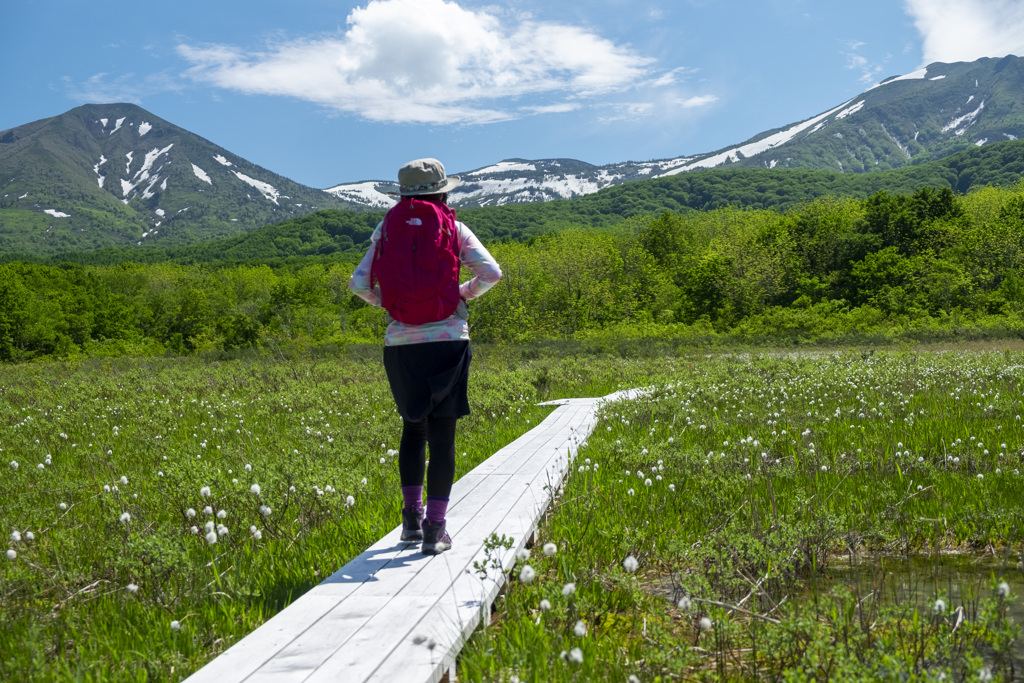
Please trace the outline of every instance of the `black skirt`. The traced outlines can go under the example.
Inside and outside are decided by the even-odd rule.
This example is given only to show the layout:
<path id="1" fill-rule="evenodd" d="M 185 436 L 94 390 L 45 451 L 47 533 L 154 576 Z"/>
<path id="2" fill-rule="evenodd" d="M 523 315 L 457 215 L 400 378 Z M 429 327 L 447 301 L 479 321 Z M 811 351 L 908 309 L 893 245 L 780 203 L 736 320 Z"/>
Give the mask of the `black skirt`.
<path id="1" fill-rule="evenodd" d="M 461 417 L 470 414 L 467 394 L 471 352 L 468 340 L 458 340 L 389 346 L 384 347 L 383 362 L 392 392 L 399 413 L 405 421 L 418 422 L 428 417 Z"/>

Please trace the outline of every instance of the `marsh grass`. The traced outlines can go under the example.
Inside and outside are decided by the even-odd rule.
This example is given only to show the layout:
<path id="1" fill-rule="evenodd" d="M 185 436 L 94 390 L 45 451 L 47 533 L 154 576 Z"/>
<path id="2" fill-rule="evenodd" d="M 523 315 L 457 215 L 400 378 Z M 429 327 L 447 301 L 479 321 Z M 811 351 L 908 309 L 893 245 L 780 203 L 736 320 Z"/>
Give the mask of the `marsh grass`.
<path id="1" fill-rule="evenodd" d="M 98 360 L 0 367 L 0 528 L 15 559 L 3 558 L 0 585 L 0 680 L 179 680 L 206 663 L 399 524 L 401 503 L 396 462 L 400 426 L 376 349 L 356 349 L 346 354 L 241 358 L 229 361 L 161 358 Z M 471 397 L 474 414 L 461 422 L 456 444 L 458 477 L 542 420 L 551 408 L 534 405 L 556 386 L 605 393 L 640 375 L 640 365 L 611 361 L 524 359 L 515 354 L 483 351 L 475 358 Z"/>
<path id="2" fill-rule="evenodd" d="M 474 636 L 459 659 L 459 680 L 493 680 L 860 679 L 1009 678 L 1022 670 L 1013 611 L 1021 568 L 1023 357 L 1019 352 L 955 353 L 647 354 L 588 355 L 576 347 L 477 347 L 471 386 L 473 415 L 459 423 L 457 477 L 542 420 L 551 409 L 534 405 L 551 397 L 600 396 L 625 387 L 654 386 L 650 396 L 607 407 L 542 525 L 529 563 L 537 575 L 529 585 L 513 580 L 486 627 Z M 209 661 L 400 523 L 395 456 L 400 429 L 376 350 L 368 347 L 345 352 L 233 359 L 115 359 L 0 367 L 0 523 L 16 559 L 4 559 L 0 598 L 0 680 L 180 680 Z M 987 564 L 962 590 L 925 572 L 912 591 L 899 590 L 879 558 L 919 557 L 938 564 L 950 551 Z M 1007 597 L 997 591 L 1004 579 L 1013 587 Z"/>
<path id="3" fill-rule="evenodd" d="M 1007 353 L 857 353 L 742 355 L 682 359 L 652 395 L 607 407 L 539 532 L 538 544 L 555 543 L 556 556 L 530 558 L 537 578 L 528 585 L 513 581 L 489 628 L 477 633 L 459 657 L 459 679 L 472 681 L 709 680 L 1007 680 L 1021 675 L 1024 659 L 1013 607 L 1020 582 L 1024 443 L 1021 422 L 1024 355 Z M 939 579 L 945 562 L 965 560 L 977 569 L 954 581 Z M 894 559 L 923 558 L 917 573 L 897 575 L 885 569 Z M 639 561 L 635 574 L 622 565 L 628 556 Z M 574 623 L 588 623 L 587 635 L 576 636 Z M 576 586 L 569 598 L 560 592 L 568 581 Z"/>

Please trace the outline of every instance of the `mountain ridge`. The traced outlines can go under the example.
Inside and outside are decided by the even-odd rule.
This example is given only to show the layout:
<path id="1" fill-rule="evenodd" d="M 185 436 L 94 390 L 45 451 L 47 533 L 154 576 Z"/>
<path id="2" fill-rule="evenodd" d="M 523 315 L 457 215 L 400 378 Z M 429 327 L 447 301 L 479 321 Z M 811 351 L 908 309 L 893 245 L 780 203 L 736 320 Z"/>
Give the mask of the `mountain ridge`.
<path id="1" fill-rule="evenodd" d="M 56 251 L 87 246 L 121 246 L 156 241 L 166 244 L 182 244 L 244 231 L 323 208 L 359 208 L 320 190 L 305 187 L 248 161 L 133 104 L 120 103 L 105 105 L 82 105 L 60 115 L 0 132 L 0 251 L 9 245 L 5 233 L 19 224 Z"/>
<path id="2" fill-rule="evenodd" d="M 1024 137 L 1024 59 L 1010 54 L 1002 58 L 984 58 L 972 62 L 934 63 L 909 74 L 890 77 L 849 100 L 807 119 L 759 133 L 746 141 L 709 152 L 643 162 L 627 162 L 598 166 L 572 160 L 540 160 L 510 159 L 462 174 L 465 183 L 450 194 L 450 201 L 457 207 L 473 207 L 579 197 L 607 187 L 647 177 L 662 177 L 707 168 L 803 168 L 859 173 L 898 168 L 940 159 L 978 144 Z M 397 189 L 391 181 L 362 181 L 331 186 L 327 191 L 378 210 L 391 204 L 385 192 Z M 555 174 L 557 162 L 572 161 L 583 174 Z"/>

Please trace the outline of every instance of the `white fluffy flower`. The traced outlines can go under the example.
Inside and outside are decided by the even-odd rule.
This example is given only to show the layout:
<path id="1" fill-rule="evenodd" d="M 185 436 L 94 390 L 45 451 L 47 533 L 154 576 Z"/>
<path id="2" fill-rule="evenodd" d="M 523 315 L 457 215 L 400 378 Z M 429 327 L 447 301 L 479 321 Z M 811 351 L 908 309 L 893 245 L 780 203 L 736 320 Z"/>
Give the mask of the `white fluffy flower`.
<path id="1" fill-rule="evenodd" d="M 200 495 L 203 497 L 208 497 L 212 494 L 211 493 L 210 487 L 206 486 L 205 486 L 200 489 Z"/>
<path id="2" fill-rule="evenodd" d="M 131 593 L 137 593 L 139 588 L 138 585 L 137 585 L 133 583 L 129 583 L 126 587 L 126 591 L 127 590 Z"/>
<path id="3" fill-rule="evenodd" d="M 564 584 L 562 591 L 563 596 L 568 597 L 574 594 L 576 590 L 575 584 L 571 582 Z"/>
<path id="4" fill-rule="evenodd" d="M 261 492 L 261 487 L 257 484 L 252 484 L 250 488 L 251 493 L 252 493 L 258 496 Z"/>
<path id="5" fill-rule="evenodd" d="M 690 609 L 692 604 L 691 598 L 687 596 L 684 596 L 678 601 L 677 605 L 680 609 L 685 611 Z"/>
<path id="6" fill-rule="evenodd" d="M 935 614 L 941 614 L 945 612 L 947 607 L 946 602 L 940 598 L 935 601 L 933 606 L 933 610 Z"/>
<path id="7" fill-rule="evenodd" d="M 355 499 L 352 495 L 348 495 L 346 498 L 346 506 L 351 507 L 355 505 Z"/>
<path id="8" fill-rule="evenodd" d="M 587 627 L 585 623 L 581 620 L 576 622 L 574 628 L 574 632 L 577 637 L 584 637 L 587 633 Z"/>
<path id="9" fill-rule="evenodd" d="M 191 519 L 195 517 L 196 516 L 196 512 L 193 508 L 189 508 L 186 512 L 186 516 Z"/>
<path id="10" fill-rule="evenodd" d="M 13 530 L 10 535 L 10 540 L 15 543 L 20 542 L 22 539 L 21 533 L 17 530 Z"/>
<path id="11" fill-rule="evenodd" d="M 261 505 L 259 509 L 260 514 L 264 516 L 268 516 L 270 515 L 272 511 L 270 507 L 265 505 Z"/>
<path id="12" fill-rule="evenodd" d="M 1004 581 L 999 583 L 997 589 L 999 597 L 1004 598 L 1008 598 L 1010 595 L 1010 585 Z"/>
<path id="13" fill-rule="evenodd" d="M 543 552 L 545 556 L 550 557 L 555 555 L 557 551 L 557 547 L 556 544 L 550 542 L 543 545 Z"/>
<path id="14" fill-rule="evenodd" d="M 529 565 L 525 565 L 522 569 L 519 575 L 520 581 L 527 584 L 531 583 L 534 579 L 536 575 L 535 570 Z"/>
<path id="15" fill-rule="evenodd" d="M 702 617 L 699 622 L 699 626 L 702 631 L 706 631 L 711 629 L 712 625 L 712 621 L 707 617 Z"/>
<path id="16" fill-rule="evenodd" d="M 12 549 L 8 549 L 6 553 L 8 559 L 14 561 L 17 557 L 17 553 L 16 551 Z"/>
<path id="17" fill-rule="evenodd" d="M 529 549 L 523 548 L 516 553 L 517 560 L 522 561 L 520 562 L 525 562 L 530 559 L 531 553 Z"/>
<path id="18" fill-rule="evenodd" d="M 124 523 L 126 523 L 130 521 L 131 517 L 129 513 L 127 512 L 123 512 L 120 516 L 120 521 Z"/>
<path id="19" fill-rule="evenodd" d="M 214 544 L 217 542 L 218 538 L 216 531 L 210 531 L 204 536 L 208 544 Z"/>
<path id="20" fill-rule="evenodd" d="M 638 566 L 638 562 L 634 556 L 630 555 L 623 560 L 623 566 L 627 572 L 633 573 L 637 570 Z"/>
<path id="21" fill-rule="evenodd" d="M 546 599 L 542 599 L 538 607 L 543 611 L 549 611 L 552 606 L 550 601 Z"/>
<path id="22" fill-rule="evenodd" d="M 577 663 L 582 663 L 584 658 L 582 650 L 578 646 L 570 651 L 568 656 L 570 661 Z"/>
<path id="23" fill-rule="evenodd" d="M 175 620 L 174 620 L 170 622 L 170 628 L 175 631 L 176 631 L 180 630 L 181 626 L 179 621 Z"/>

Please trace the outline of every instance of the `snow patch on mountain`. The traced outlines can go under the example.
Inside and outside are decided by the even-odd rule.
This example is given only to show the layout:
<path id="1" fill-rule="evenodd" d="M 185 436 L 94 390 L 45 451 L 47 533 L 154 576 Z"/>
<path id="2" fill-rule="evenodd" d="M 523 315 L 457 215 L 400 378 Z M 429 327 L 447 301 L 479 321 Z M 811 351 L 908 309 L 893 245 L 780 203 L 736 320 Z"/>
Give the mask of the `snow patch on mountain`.
<path id="1" fill-rule="evenodd" d="M 147 134 L 152 128 L 152 124 L 147 122 L 143 122 L 143 123 L 139 125 L 138 130 L 139 136 L 141 137 Z"/>
<path id="2" fill-rule="evenodd" d="M 976 118 L 984 108 L 985 104 L 983 99 L 977 109 L 967 114 L 952 120 L 941 128 L 942 132 L 948 132 L 955 129 L 955 135 L 962 136 L 966 131 L 967 126 L 973 123 Z"/>
<path id="3" fill-rule="evenodd" d="M 351 184 L 342 184 L 326 189 L 325 191 L 341 199 L 361 204 L 373 208 L 389 208 L 396 203 L 396 199 L 379 190 L 378 186 L 385 184 L 377 181 L 367 181 Z"/>
<path id="4" fill-rule="evenodd" d="M 214 159 L 224 166 L 229 167 L 233 165 L 232 162 L 228 161 L 223 155 L 214 155 Z"/>
<path id="5" fill-rule="evenodd" d="M 209 175 L 202 169 L 196 165 L 192 164 L 193 173 L 201 180 L 211 185 L 212 185 L 212 181 Z"/>
<path id="6" fill-rule="evenodd" d="M 244 182 L 255 188 L 260 192 L 262 196 L 278 205 L 278 200 L 281 196 L 279 191 L 270 184 L 250 177 L 238 171 L 233 171 L 234 175 Z M 229 163 L 224 165 L 231 165 Z"/>
<path id="7" fill-rule="evenodd" d="M 863 108 L 865 104 L 865 100 L 861 100 L 852 106 L 840 112 L 835 116 L 835 120 L 839 120 L 844 118 L 859 111 Z"/>
<path id="8" fill-rule="evenodd" d="M 664 177 L 699 168 L 712 168 L 730 161 L 737 161 L 743 158 L 752 156 L 776 147 L 790 141 L 798 134 L 840 111 L 850 104 L 848 100 L 839 106 L 820 115 L 754 142 L 748 143 L 673 169 L 657 177 Z"/>
<path id="9" fill-rule="evenodd" d="M 123 122 L 124 122 L 126 117 L 124 117 L 117 119 L 114 128 L 110 133 L 111 136 L 118 131 L 122 126 Z M 105 123 L 104 126 L 105 128 Z"/>
<path id="10" fill-rule="evenodd" d="M 43 211 L 43 212 L 52 216 L 56 218 L 66 218 L 71 216 L 69 214 L 52 209 L 47 209 Z"/>
<path id="11" fill-rule="evenodd" d="M 496 164 L 474 171 L 464 174 L 466 177 L 486 174 L 521 171 L 537 171 L 536 165 L 531 163 L 527 163 L 503 161 Z"/>
<path id="12" fill-rule="evenodd" d="M 93 169 L 96 174 L 99 187 L 102 188 L 104 184 L 105 178 L 106 176 L 100 174 L 99 169 L 103 165 L 108 161 L 105 156 L 101 154 L 100 159 L 98 163 L 94 165 Z"/>
<path id="13" fill-rule="evenodd" d="M 173 143 L 162 149 L 156 148 L 149 151 L 145 156 L 142 167 L 134 175 L 130 180 L 126 179 L 121 179 L 122 195 L 127 198 L 131 191 L 150 178 L 150 171 L 158 158 L 168 153 L 173 146 Z M 152 186 L 160 179 L 157 175 L 151 181 L 143 192 L 143 197 L 148 198 L 152 197 Z M 128 170 L 130 173 L 133 152 L 129 152 L 127 156 L 129 157 Z"/>

